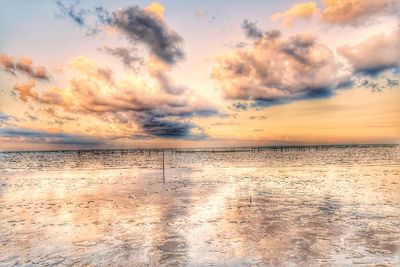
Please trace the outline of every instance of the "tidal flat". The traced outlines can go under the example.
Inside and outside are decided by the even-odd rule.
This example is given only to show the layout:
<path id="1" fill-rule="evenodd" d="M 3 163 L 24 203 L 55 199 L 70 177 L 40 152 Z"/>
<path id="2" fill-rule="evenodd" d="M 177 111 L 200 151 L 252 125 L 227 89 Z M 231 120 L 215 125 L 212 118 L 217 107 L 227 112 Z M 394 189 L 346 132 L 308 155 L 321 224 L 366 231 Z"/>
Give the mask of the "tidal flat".
<path id="1" fill-rule="evenodd" d="M 162 173 L 162 152 L 141 150 L 75 151 L 43 152 L 14 152 L 0 153 L 0 266 L 67 265 L 118 266 L 297 266 L 400 265 L 400 146 L 359 146 L 327 147 L 321 150 L 307 149 L 232 151 L 214 153 L 210 150 L 186 152 L 165 151 L 165 180 Z"/>

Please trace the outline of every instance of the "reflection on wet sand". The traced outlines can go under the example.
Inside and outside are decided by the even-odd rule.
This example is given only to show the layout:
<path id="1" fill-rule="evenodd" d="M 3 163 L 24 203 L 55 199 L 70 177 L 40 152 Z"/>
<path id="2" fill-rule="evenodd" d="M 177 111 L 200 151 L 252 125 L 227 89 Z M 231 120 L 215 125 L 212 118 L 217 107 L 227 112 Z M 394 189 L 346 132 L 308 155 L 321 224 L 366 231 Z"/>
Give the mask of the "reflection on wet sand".
<path id="1" fill-rule="evenodd" d="M 303 265 L 400 264 L 400 188 L 399 147 L 373 147 L 367 148 L 332 149 L 327 151 L 291 152 L 227 153 L 167 154 L 167 180 L 163 184 L 159 155 L 138 154 L 113 156 L 122 159 L 111 164 L 104 155 L 76 154 L 57 155 L 59 162 L 64 160 L 67 167 L 54 167 L 50 161 L 42 162 L 49 154 L 44 154 L 38 164 L 30 154 L 27 159 L 29 167 L 13 169 L 3 161 L 3 170 L 0 174 L 0 265 L 108 265 L 133 266 L 262 265 Z M 11 156 L 2 154 L 2 160 L 10 160 Z M 24 156 L 17 155 L 21 161 Z"/>

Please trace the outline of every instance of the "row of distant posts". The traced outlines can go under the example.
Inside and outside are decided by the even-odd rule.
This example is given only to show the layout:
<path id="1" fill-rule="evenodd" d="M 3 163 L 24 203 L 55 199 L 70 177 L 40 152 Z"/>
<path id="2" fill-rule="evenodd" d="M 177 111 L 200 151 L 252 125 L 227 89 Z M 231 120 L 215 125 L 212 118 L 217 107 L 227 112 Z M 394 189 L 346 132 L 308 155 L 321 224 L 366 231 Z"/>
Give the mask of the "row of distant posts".
<path id="1" fill-rule="evenodd" d="M 255 153 L 264 151 L 268 150 L 275 151 L 279 151 L 283 152 L 296 150 L 295 151 L 326 150 L 332 147 L 349 147 L 349 145 L 338 145 L 334 146 L 324 145 L 312 145 L 308 146 L 272 146 L 250 147 L 227 148 L 205 149 L 148 149 L 149 156 L 152 150 L 158 154 L 162 150 L 162 176 L 164 184 L 165 182 L 165 151 L 169 151 L 173 154 L 178 153 L 196 153 L 200 152 L 215 153 L 244 152 L 251 152 Z M 143 149 L 139 149 L 140 153 L 143 153 L 147 150 Z M 121 150 L 121 153 L 128 153 L 128 150 Z M 94 150 L 91 150 L 92 153 L 101 153 L 103 152 L 98 152 Z M 78 155 L 81 155 L 81 151 L 78 151 Z M 111 153 L 115 153 L 112 149 Z"/>

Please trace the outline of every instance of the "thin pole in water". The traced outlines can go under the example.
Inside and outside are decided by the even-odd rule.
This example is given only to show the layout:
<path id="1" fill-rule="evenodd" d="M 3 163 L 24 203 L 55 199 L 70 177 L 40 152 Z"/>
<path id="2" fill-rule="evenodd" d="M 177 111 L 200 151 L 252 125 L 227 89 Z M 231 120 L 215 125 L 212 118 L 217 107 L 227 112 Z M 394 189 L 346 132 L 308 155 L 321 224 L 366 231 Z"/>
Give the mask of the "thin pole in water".
<path id="1" fill-rule="evenodd" d="M 165 163 L 164 150 L 163 152 L 163 180 L 165 184 Z"/>

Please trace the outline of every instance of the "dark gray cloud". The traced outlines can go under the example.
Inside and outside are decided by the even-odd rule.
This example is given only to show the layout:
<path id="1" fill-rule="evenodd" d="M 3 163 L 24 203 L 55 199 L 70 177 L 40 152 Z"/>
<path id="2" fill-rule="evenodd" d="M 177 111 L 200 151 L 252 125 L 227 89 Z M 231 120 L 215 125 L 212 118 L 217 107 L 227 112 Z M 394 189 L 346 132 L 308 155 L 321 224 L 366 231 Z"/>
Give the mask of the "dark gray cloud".
<path id="1" fill-rule="evenodd" d="M 258 27 L 256 22 L 251 22 L 247 20 L 244 20 L 241 25 L 241 26 L 245 33 L 246 37 L 252 40 L 258 41 L 262 38 L 271 39 L 277 38 L 281 36 L 281 32 L 277 30 L 265 31 L 263 31 Z M 239 44 L 239 47 L 243 45 L 244 44 Z"/>
<path id="2" fill-rule="evenodd" d="M 152 53 L 164 62 L 172 64 L 184 58 L 184 53 L 182 49 L 183 40 L 182 37 L 168 27 L 165 22 L 154 15 L 147 12 L 137 6 L 135 6 L 113 12 L 111 16 L 110 25 L 111 25 L 117 28 L 134 44 L 138 42 L 142 43 L 149 47 Z"/>
<path id="3" fill-rule="evenodd" d="M 251 22 L 247 20 L 244 20 L 241 25 L 243 30 L 244 30 L 247 37 L 251 39 L 259 39 L 263 37 L 263 33 L 257 26 L 256 22 Z"/>
<path id="4" fill-rule="evenodd" d="M 77 25 L 82 26 L 80 27 L 86 26 L 86 17 L 89 12 L 89 10 L 79 8 L 80 1 L 76 0 L 77 1 L 70 1 L 68 5 L 64 3 L 68 1 L 63 1 L 58 0 L 56 3 L 62 15 L 63 15 L 72 19 Z"/>
<path id="5" fill-rule="evenodd" d="M 99 21 L 104 24 L 107 24 L 111 22 L 111 19 L 110 12 L 104 8 L 100 6 L 99 7 L 95 7 L 94 12 L 96 15 Z"/>
<path id="6" fill-rule="evenodd" d="M 249 106 L 247 103 L 237 102 L 233 104 L 232 103 L 232 108 L 235 110 L 247 110 Z"/>
<path id="7" fill-rule="evenodd" d="M 398 79 L 392 79 L 387 77 L 385 78 L 386 80 L 386 85 L 391 88 L 394 87 L 396 87 L 400 85 L 400 80 Z"/>
<path id="8" fill-rule="evenodd" d="M 153 136 L 163 138 L 198 140 L 207 138 L 207 137 L 202 128 L 193 123 L 188 120 L 194 117 L 205 117 L 214 116 L 218 114 L 217 110 L 210 108 L 195 108 L 191 107 L 189 108 L 185 105 L 183 110 L 159 110 L 155 109 L 144 112 L 134 113 L 134 119 L 143 132 L 142 135 Z"/>
<path id="9" fill-rule="evenodd" d="M 83 29 L 85 29 L 87 35 L 91 36 L 97 34 L 100 30 L 96 22 L 92 25 L 87 21 L 89 17 L 93 12 L 91 9 L 84 9 L 80 7 L 80 2 L 79 0 L 71 1 L 65 1 L 59 0 L 55 2 L 57 6 L 61 16 L 69 18 L 77 25 Z"/>
<path id="10" fill-rule="evenodd" d="M 29 129 L 19 128 L 0 128 L 0 137 L 14 139 L 19 140 L 17 139 L 22 139 L 27 142 L 33 142 L 53 144 L 62 145 L 88 145 L 93 146 L 103 144 L 100 140 L 79 135 L 73 135 L 62 133 L 51 133 L 43 131 Z"/>
<path id="11" fill-rule="evenodd" d="M 117 47 L 113 48 L 111 47 L 105 46 L 100 49 L 103 51 L 120 59 L 123 63 L 126 68 L 133 70 L 137 70 L 139 66 L 143 64 L 143 59 L 140 57 L 134 54 L 135 50 L 123 47 Z"/>
<path id="12" fill-rule="evenodd" d="M 185 122 L 180 119 L 176 120 L 172 120 L 171 118 L 161 118 L 147 114 L 141 114 L 143 115 L 138 117 L 138 122 L 142 129 L 144 134 L 157 137 L 163 138 L 184 139 L 197 140 L 206 138 L 206 136 L 203 132 L 201 128 L 194 124 L 190 122 Z M 193 133 L 192 129 L 197 129 L 201 131 L 198 133 Z"/>
<path id="13" fill-rule="evenodd" d="M 383 79 L 376 78 L 368 79 L 364 79 L 360 82 L 360 86 L 370 89 L 374 92 L 380 92 L 388 88 L 395 88 L 399 87 L 400 83 L 400 81 L 395 75 L 393 78 L 389 77 L 383 77 Z"/>
<path id="14" fill-rule="evenodd" d="M 303 93 L 296 96 L 285 98 L 280 99 L 274 98 L 268 99 L 270 98 L 264 98 L 256 99 L 251 103 L 251 107 L 258 109 L 261 109 L 267 107 L 292 103 L 293 101 L 304 100 L 320 99 L 327 98 L 331 97 L 335 95 L 334 88 L 324 87 L 320 87 L 322 88 L 305 88 Z"/>

